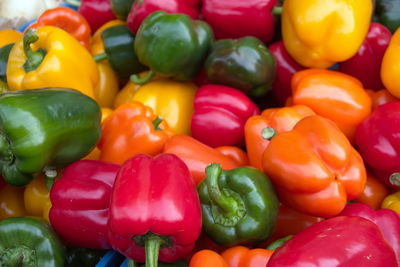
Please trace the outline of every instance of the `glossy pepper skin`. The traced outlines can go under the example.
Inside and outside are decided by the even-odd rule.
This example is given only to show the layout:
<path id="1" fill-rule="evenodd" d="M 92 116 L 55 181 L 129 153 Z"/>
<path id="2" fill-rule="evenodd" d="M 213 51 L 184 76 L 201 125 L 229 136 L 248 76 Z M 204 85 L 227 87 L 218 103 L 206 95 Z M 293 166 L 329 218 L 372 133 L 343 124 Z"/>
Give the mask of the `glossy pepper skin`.
<path id="1" fill-rule="evenodd" d="M 0 47 L 2 47 L 8 44 L 14 43 L 22 39 L 22 34 L 18 31 L 10 29 L 5 29 L 0 31 Z"/>
<path id="2" fill-rule="evenodd" d="M 91 160 L 81 160 L 73 163 L 66 168 L 61 178 L 57 179 L 52 188 L 50 194 L 52 205 L 49 216 L 51 224 L 57 232 L 68 244 L 80 247 L 103 249 L 109 249 L 110 245 L 107 238 L 107 223 L 109 212 L 109 204 L 112 188 L 119 166 L 115 164 Z"/>
<path id="3" fill-rule="evenodd" d="M 129 14 L 127 18 L 127 24 L 131 31 L 135 34 L 143 21 L 147 16 L 156 11 L 161 10 L 171 14 L 177 13 L 181 14 L 185 14 L 193 19 L 197 19 L 199 14 L 199 10 L 200 0 L 143 0 L 141 1 L 135 1 L 132 6 Z"/>
<path id="4" fill-rule="evenodd" d="M 145 18 L 137 33 L 134 47 L 140 62 L 149 67 L 151 70 L 146 77 L 131 80 L 137 83 L 146 83 L 156 73 L 168 77 L 173 77 L 178 80 L 189 80 L 196 76 L 207 53 L 213 40 L 213 33 L 209 25 L 203 21 L 197 20 L 192 20 L 189 16 L 182 14 L 169 14 L 163 11 L 157 11 Z M 173 32 L 173 38 L 170 37 Z"/>
<path id="5" fill-rule="evenodd" d="M 206 249 L 196 252 L 190 260 L 189 267 L 203 267 L 207 266 L 220 267 L 229 267 L 229 266 L 222 256 L 220 255 L 216 252 L 212 250 Z"/>
<path id="6" fill-rule="evenodd" d="M 376 224 L 366 219 L 355 216 L 338 216 L 315 224 L 302 231 L 286 242 L 282 247 L 275 251 L 268 263 L 267 267 L 304 266 L 332 267 L 343 266 L 375 266 L 379 267 L 390 266 L 397 266 L 395 255 L 392 248 L 388 245 Z"/>
<path id="7" fill-rule="evenodd" d="M 206 167 L 206 178 L 199 184 L 198 189 L 202 209 L 203 223 L 203 231 L 218 244 L 222 245 L 231 246 L 242 244 L 249 244 L 259 242 L 268 238 L 271 234 L 274 227 L 278 212 L 278 200 L 272 185 L 267 177 L 257 169 L 249 167 L 242 167 L 231 170 L 223 170 L 219 164 L 214 163 Z"/>
<path id="8" fill-rule="evenodd" d="M 375 110 L 368 118 L 363 121 L 357 129 L 356 138 L 356 145 L 365 162 L 372 170 L 375 175 L 388 186 L 396 189 L 400 189 L 400 180 L 399 178 L 400 166 L 399 162 L 400 158 L 400 154 L 397 147 L 400 140 L 397 134 L 400 124 L 400 102 L 397 101 L 378 106 Z"/>
<path id="9" fill-rule="evenodd" d="M 3 89 L 8 89 L 8 85 L 6 88 L 7 82 L 6 72 L 8 61 L 8 60 L 11 49 L 15 43 L 16 42 L 22 39 L 22 35 L 20 32 L 12 30 L 6 29 L 8 30 L 4 30 L 0 31 L 0 81 L 3 85 Z"/>
<path id="10" fill-rule="evenodd" d="M 110 0 L 81 0 L 81 5 L 80 3 L 79 11 L 86 19 L 90 25 L 92 32 L 94 32 L 104 24 L 109 21 L 117 19 L 113 12 Z"/>
<path id="11" fill-rule="evenodd" d="M 400 90 L 399 81 L 400 83 L 399 76 L 399 59 L 400 59 L 399 55 L 400 33 L 400 29 L 398 29 L 393 35 L 390 41 L 389 45 L 384 54 L 381 66 L 381 78 L 383 83 L 388 91 L 393 95 L 398 98 L 400 98 Z"/>
<path id="12" fill-rule="evenodd" d="M 384 26 L 376 22 L 372 22 L 367 35 L 363 43 L 356 54 L 346 61 L 340 63 L 339 67 L 339 71 L 354 77 L 360 80 L 365 88 L 376 90 L 380 90 L 384 88 L 381 80 L 380 71 L 382 60 L 385 52 L 390 42 L 391 36 L 392 36 L 389 30 Z"/>
<path id="13" fill-rule="evenodd" d="M 202 7 L 202 14 L 205 20 L 213 29 L 217 39 L 234 38 L 239 38 L 247 36 L 253 36 L 259 39 L 265 43 L 269 42 L 273 39 L 275 30 L 275 18 L 272 12 L 278 0 L 253 0 L 249 1 L 231 0 L 204 0 Z"/>
<path id="14" fill-rule="evenodd" d="M 274 251 L 273 249 L 268 249 L 258 248 L 250 249 L 244 246 L 235 246 L 227 249 L 220 254 L 227 263 L 228 263 L 229 267 L 253 267 L 266 266 Z"/>
<path id="15" fill-rule="evenodd" d="M 45 26 L 36 30 L 30 29 L 25 33 L 23 39 L 15 44 L 10 53 L 9 60 L 7 67 L 7 79 L 10 90 L 17 90 L 50 87 L 62 87 L 75 89 L 93 98 L 94 98 L 94 88 L 98 80 L 98 71 L 96 65 L 89 52 L 73 37 L 63 30 L 53 26 Z M 32 50 L 32 46 L 38 48 L 37 52 Z"/>
<path id="16" fill-rule="evenodd" d="M 377 0 L 376 3 L 376 7 L 375 14 L 374 14 L 378 21 L 387 27 L 391 32 L 395 32 L 400 25 L 400 2 L 396 0 Z"/>
<path id="17" fill-rule="evenodd" d="M 26 211 L 28 215 L 40 217 L 44 219 L 49 222 L 49 211 L 51 207 L 50 195 L 48 187 L 46 185 L 44 175 L 40 175 L 32 180 L 25 188 L 23 195 L 23 200 Z"/>
<path id="18" fill-rule="evenodd" d="M 333 122 L 315 114 L 300 120 L 291 131 L 282 133 L 272 138 L 263 155 L 263 168 L 274 184 L 282 203 L 301 212 L 314 216 L 329 217 L 338 214 L 344 207 L 347 201 L 357 198 L 364 190 L 366 178 L 366 171 L 361 157 L 344 135 Z"/>
<path id="19" fill-rule="evenodd" d="M 15 218 L 9 218 L 0 221 L 0 264 L 3 266 L 13 267 L 22 266 L 38 266 L 49 267 L 64 266 L 65 256 L 65 249 L 63 245 L 56 234 L 48 223 L 40 219 L 28 217 L 17 217 Z"/>
<path id="20" fill-rule="evenodd" d="M 174 155 L 168 154 L 162 154 L 153 158 L 145 155 L 138 155 L 127 160 L 120 168 L 113 188 L 110 205 L 110 215 L 108 223 L 109 239 L 112 247 L 131 259 L 142 262 L 146 259 L 146 266 L 157 266 L 157 258 L 163 262 L 175 262 L 190 253 L 201 231 L 201 211 L 197 193 L 189 171 L 184 162 Z"/>
<path id="21" fill-rule="evenodd" d="M 136 1 L 134 0 L 110 0 L 113 13 L 117 16 L 118 19 L 126 21 L 127 17 L 130 12 L 132 4 Z"/>
<path id="22" fill-rule="evenodd" d="M 244 124 L 249 117 L 259 114 L 259 110 L 256 104 L 242 92 L 236 89 L 226 86 L 213 84 L 209 84 L 199 88 L 196 93 L 193 104 L 194 106 L 194 112 L 191 119 L 191 132 L 193 137 L 202 142 L 212 147 L 231 145 L 242 146 L 244 143 Z"/>
<path id="23" fill-rule="evenodd" d="M 363 193 L 357 198 L 353 201 L 360 203 L 363 203 L 370 206 L 371 207 L 376 210 L 380 208 L 384 200 L 389 194 L 389 190 L 385 184 L 369 172 L 367 172 L 367 178 L 365 187 Z"/>
<path id="24" fill-rule="evenodd" d="M 0 97 L 0 120 L 2 127 L 2 132 L 0 136 L 0 144 L 1 157 L 0 166 L 2 174 L 7 183 L 17 186 L 27 185 L 33 178 L 34 173 L 63 167 L 85 156 L 94 148 L 100 137 L 100 109 L 96 102 L 90 98 L 75 90 L 59 88 L 44 88 L 46 89 L 24 90 L 3 93 Z"/>
<path id="25" fill-rule="evenodd" d="M 213 43 L 211 50 L 205 62 L 205 69 L 209 80 L 213 83 L 221 84 L 233 87 L 241 90 L 247 94 L 256 97 L 264 95 L 270 90 L 275 76 L 276 63 L 271 53 L 261 40 L 254 37 L 249 36 L 238 39 L 225 39 L 219 40 Z"/>
<path id="26" fill-rule="evenodd" d="M 341 0 L 328 3 L 324 1 L 314 0 L 301 1 L 293 0 L 288 0 L 283 3 L 282 22 L 282 37 L 286 48 L 290 55 L 300 64 L 306 67 L 327 68 L 338 62 L 344 61 L 350 58 L 356 53 L 363 42 L 368 30 L 372 13 L 373 3 L 369 0 Z"/>
<path id="27" fill-rule="evenodd" d="M 386 196 L 383 201 L 381 206 L 383 210 L 384 209 L 389 209 L 394 211 L 398 214 L 400 215 L 400 192 L 398 191 L 396 192 Z"/>
<path id="28" fill-rule="evenodd" d="M 372 105 L 372 111 L 373 111 L 379 106 L 390 102 L 394 102 L 398 101 L 398 98 L 394 97 L 388 90 L 384 89 L 383 89 L 376 91 L 370 90 L 368 89 L 366 90 L 371 99 Z"/>

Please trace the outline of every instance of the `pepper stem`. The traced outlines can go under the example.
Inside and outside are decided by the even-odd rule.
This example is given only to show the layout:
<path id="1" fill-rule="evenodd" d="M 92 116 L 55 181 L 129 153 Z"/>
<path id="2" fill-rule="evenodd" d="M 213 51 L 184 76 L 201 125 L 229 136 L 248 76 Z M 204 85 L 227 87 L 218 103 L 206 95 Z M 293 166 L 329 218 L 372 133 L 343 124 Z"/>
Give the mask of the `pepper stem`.
<path id="1" fill-rule="evenodd" d="M 137 265 L 135 261 L 131 259 L 130 258 L 127 262 L 127 267 L 137 267 Z"/>
<path id="2" fill-rule="evenodd" d="M 265 127 L 264 129 L 263 127 L 261 134 L 263 138 L 263 139 L 270 140 L 277 135 L 276 130 L 275 132 L 274 128 L 270 127 Z"/>
<path id="3" fill-rule="evenodd" d="M 390 183 L 395 186 L 400 186 L 400 173 L 396 172 L 396 173 L 391 174 L 389 178 Z"/>
<path id="4" fill-rule="evenodd" d="M 106 53 L 103 53 L 93 56 L 93 58 L 95 62 L 99 62 L 108 58 L 108 55 Z"/>
<path id="5" fill-rule="evenodd" d="M 145 247 L 146 258 L 145 267 L 157 267 L 158 265 L 158 260 L 159 250 L 162 243 L 164 243 L 164 240 L 156 235 L 151 235 L 153 236 L 150 236 L 144 241 Z"/>
<path id="6" fill-rule="evenodd" d="M 268 245 L 266 249 L 273 250 L 275 250 L 279 248 L 287 241 L 293 237 L 293 235 L 288 235 L 288 236 L 281 238 L 275 241 L 269 245 Z"/>
<path id="7" fill-rule="evenodd" d="M 155 130 L 162 130 L 159 126 L 163 119 L 159 116 L 157 116 L 152 122 Z"/>
<path id="8" fill-rule="evenodd" d="M 80 7 L 81 5 L 81 1 L 77 0 L 65 0 L 66 3 L 72 6 L 76 7 Z"/>
<path id="9" fill-rule="evenodd" d="M 57 175 L 57 170 L 48 168 L 46 168 L 43 170 L 45 177 L 45 183 L 49 193 L 55 181 L 55 179 Z"/>
<path id="10" fill-rule="evenodd" d="M 155 76 L 155 72 L 151 70 L 145 75 L 145 76 L 141 78 L 138 74 L 134 74 L 130 76 L 130 80 L 134 83 L 140 85 L 142 85 L 148 82 Z"/>
<path id="11" fill-rule="evenodd" d="M 273 9 L 272 13 L 273 15 L 277 15 L 278 16 L 282 14 L 282 6 L 275 6 Z"/>
<path id="12" fill-rule="evenodd" d="M 30 46 L 31 44 L 36 42 L 39 38 L 35 29 L 29 28 L 24 35 L 23 40 L 23 46 L 25 54 L 27 59 L 23 66 L 26 72 L 29 72 L 35 70 L 42 62 L 45 56 L 45 52 L 43 49 L 39 49 L 36 51 L 32 51 L 31 47 Z"/>
<path id="13" fill-rule="evenodd" d="M 35 251 L 25 246 L 21 246 L 23 247 L 18 247 L 8 248 L 1 252 L 0 255 L 0 263 L 5 264 L 0 266 L 16 267 L 21 267 L 19 266 L 27 267 L 32 267 L 37 266 L 36 254 Z"/>

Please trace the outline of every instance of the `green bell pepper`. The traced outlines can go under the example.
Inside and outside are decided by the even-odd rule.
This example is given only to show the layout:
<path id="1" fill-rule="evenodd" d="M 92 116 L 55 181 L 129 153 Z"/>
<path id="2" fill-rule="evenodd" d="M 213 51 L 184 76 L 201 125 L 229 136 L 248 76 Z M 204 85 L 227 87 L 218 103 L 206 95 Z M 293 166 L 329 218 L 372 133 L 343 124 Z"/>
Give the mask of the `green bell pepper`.
<path id="1" fill-rule="evenodd" d="M 63 167 L 86 156 L 96 145 L 100 137 L 101 131 L 100 121 L 101 115 L 99 106 L 94 100 L 76 90 L 59 88 L 44 88 L 27 90 L 11 91 L 0 94 L 0 170 L 6 182 L 15 186 L 23 186 L 29 183 L 33 178 L 33 174 L 44 170 L 46 176 L 55 177 L 55 169 Z"/>
<path id="2" fill-rule="evenodd" d="M 232 246 L 240 244 L 249 244 L 263 241 L 271 235 L 277 219 L 278 211 L 278 200 L 276 194 L 270 181 L 263 173 L 256 169 L 251 167 L 241 167 L 230 170 L 222 170 L 221 166 L 216 163 L 212 163 L 206 169 L 206 178 L 199 184 L 198 189 L 199 196 L 202 209 L 203 221 L 203 230 L 212 240 L 218 244 L 228 246 Z"/>
<path id="3" fill-rule="evenodd" d="M 116 17 L 120 20 L 126 21 L 128 15 L 131 9 L 132 4 L 136 1 L 134 0 L 110 0 L 111 4 L 112 10 Z"/>
<path id="4" fill-rule="evenodd" d="M 0 81 L 4 82 L 5 83 L 7 82 L 6 73 L 8 59 L 12 46 L 13 48 L 14 43 L 3 46 L 3 47 L 0 48 Z"/>
<path id="5" fill-rule="evenodd" d="M 142 23 L 136 35 L 136 39 L 134 45 L 136 53 L 140 61 L 151 69 L 146 76 L 141 78 L 137 75 L 130 76 L 133 83 L 143 84 L 149 81 L 156 73 L 162 76 L 172 77 L 178 80 L 190 80 L 197 74 L 204 60 L 214 38 L 211 27 L 205 21 L 193 20 L 188 16 L 183 14 L 169 14 L 163 11 L 156 11 L 147 17 Z"/>
<path id="6" fill-rule="evenodd" d="M 216 41 L 212 46 L 211 51 L 206 60 L 205 67 L 208 78 L 212 83 L 222 84 L 236 88 L 251 96 L 256 97 L 264 96 L 270 89 L 275 78 L 276 66 L 275 60 L 268 48 L 264 45 L 262 41 L 254 37 L 245 37 L 238 39 L 224 39 Z"/>
<path id="7" fill-rule="evenodd" d="M 65 249 L 58 237 L 47 222 L 38 218 L 24 217 L 15 217 L 13 218 L 8 218 L 0 221 L 0 266 L 11 267 L 51 267 L 64 266 L 65 258 Z"/>
<path id="8" fill-rule="evenodd" d="M 374 19 L 386 26 L 393 34 L 400 25 L 400 0 L 377 0 L 376 2 L 376 6 L 375 10 Z"/>
<path id="9" fill-rule="evenodd" d="M 88 248 L 72 247 L 68 247 L 67 250 L 66 263 L 65 267 L 94 267 L 99 262 L 106 252 L 106 250 L 101 250 Z"/>

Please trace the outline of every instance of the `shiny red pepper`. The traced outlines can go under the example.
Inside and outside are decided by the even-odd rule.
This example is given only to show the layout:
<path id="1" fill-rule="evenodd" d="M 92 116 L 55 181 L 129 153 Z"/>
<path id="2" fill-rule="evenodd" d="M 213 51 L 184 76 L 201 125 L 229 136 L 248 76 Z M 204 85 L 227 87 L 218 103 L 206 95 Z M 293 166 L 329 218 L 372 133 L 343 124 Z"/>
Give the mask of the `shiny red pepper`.
<path id="1" fill-rule="evenodd" d="M 201 231 L 201 212 L 199 200 L 195 185 L 188 169 L 184 162 L 176 156 L 171 154 L 161 154 L 153 158 L 146 155 L 140 154 L 127 160 L 120 168 L 113 189 L 110 205 L 110 215 L 108 223 L 109 231 L 109 239 L 113 248 L 129 258 L 144 263 L 146 255 L 146 267 L 157 266 L 157 258 L 164 262 L 174 262 L 186 256 L 192 251 Z"/>
<path id="2" fill-rule="evenodd" d="M 379 90 L 384 88 L 381 79 L 380 74 L 382 59 L 391 39 L 391 33 L 384 25 L 374 22 L 373 21 L 370 25 L 369 31 L 362 45 L 355 56 L 344 62 L 340 63 L 339 70 L 340 71 L 350 75 L 360 80 L 367 89 Z"/>
<path id="3" fill-rule="evenodd" d="M 191 132 L 193 137 L 207 145 L 212 147 L 232 145 L 241 146 L 244 144 L 244 125 L 249 117 L 260 114 L 260 112 L 256 104 L 241 91 L 227 86 L 212 84 L 208 84 L 198 89 L 194 99 L 194 112 L 191 121 Z"/>
<path id="4" fill-rule="evenodd" d="M 135 34 L 143 20 L 150 14 L 155 11 L 160 10 L 164 11 L 168 13 L 178 13 L 185 14 L 189 16 L 194 19 L 198 19 L 200 4 L 200 0 L 136 0 L 133 4 L 127 18 L 127 24 L 129 29 Z"/>
<path id="5" fill-rule="evenodd" d="M 275 30 L 275 18 L 272 11 L 278 0 L 207 0 L 203 0 L 202 13 L 204 20 L 213 28 L 216 39 L 235 38 L 239 38 L 247 36 L 254 36 L 267 43 L 273 39 Z"/>
<path id="6" fill-rule="evenodd" d="M 107 236 L 107 223 L 109 212 L 109 204 L 112 188 L 119 166 L 115 164 L 92 160 L 82 160 L 73 163 L 64 170 L 62 177 L 56 180 L 50 192 L 50 197 L 52 204 L 49 215 L 50 221 L 53 227 L 57 232 L 68 244 L 81 247 L 104 249 L 110 248 Z"/>
<path id="7" fill-rule="evenodd" d="M 81 0 L 81 4 L 79 8 L 79 12 L 85 17 L 89 24 L 91 28 L 92 32 L 94 32 L 104 24 L 109 21 L 117 19 L 113 12 L 111 5 L 111 0 Z"/>

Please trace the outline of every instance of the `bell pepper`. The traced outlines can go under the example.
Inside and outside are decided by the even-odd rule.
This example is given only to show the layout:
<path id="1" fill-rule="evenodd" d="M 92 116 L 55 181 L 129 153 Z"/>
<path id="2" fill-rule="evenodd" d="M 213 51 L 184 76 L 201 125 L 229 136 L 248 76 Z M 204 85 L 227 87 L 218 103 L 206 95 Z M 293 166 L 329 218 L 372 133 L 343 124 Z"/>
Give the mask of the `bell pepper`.
<path id="1" fill-rule="evenodd" d="M 377 107 L 373 113 L 358 126 L 356 136 L 356 145 L 365 162 L 376 176 L 378 178 L 388 186 L 396 189 L 400 189 L 400 151 L 398 148 L 400 138 L 397 134 L 400 126 L 400 101 L 387 103 Z"/>
<path id="2" fill-rule="evenodd" d="M 174 154 L 184 161 L 188 167 L 190 171 L 194 181 L 197 186 L 205 176 L 205 169 L 209 164 L 213 163 L 217 163 L 221 164 L 222 168 L 225 170 L 233 169 L 241 166 L 238 163 L 230 157 L 225 155 L 219 151 L 208 146 L 190 136 L 179 134 L 177 134 L 168 139 L 164 146 L 163 152 L 166 153 Z"/>
<path id="3" fill-rule="evenodd" d="M 377 0 L 376 3 L 375 16 L 377 20 L 388 28 L 392 33 L 396 31 L 400 25 L 400 2 L 396 0 Z"/>
<path id="4" fill-rule="evenodd" d="M 189 0 L 191 1 L 183 0 L 171 0 L 167 1 L 163 0 L 144 0 L 140 1 L 135 1 L 131 7 L 130 13 L 127 18 L 127 23 L 132 33 L 136 34 L 140 26 L 145 18 L 152 13 L 156 11 L 161 10 L 171 14 L 175 14 L 177 13 L 181 14 L 185 14 L 194 19 L 198 19 L 199 12 L 200 0 Z"/>
<path id="5" fill-rule="evenodd" d="M 193 107 L 193 103 L 197 87 L 196 85 L 190 82 L 180 82 L 165 78 L 157 78 L 156 78 L 142 86 L 129 82 L 118 94 L 115 99 L 114 104 L 114 108 L 125 103 L 134 100 L 152 108 L 155 114 L 156 114 L 165 120 L 174 132 L 182 134 L 190 134 L 190 123 L 194 108 Z"/>
<path id="6" fill-rule="evenodd" d="M 157 11 L 146 17 L 137 32 L 134 47 L 136 53 L 140 62 L 147 66 L 151 69 L 146 76 L 142 78 L 137 75 L 133 75 L 131 80 L 136 83 L 143 84 L 151 80 L 156 73 L 166 77 L 171 77 L 183 81 L 192 79 L 196 76 L 205 58 L 213 40 L 213 32 L 209 25 L 203 21 L 197 20 L 193 20 L 188 16 L 184 14 L 169 14 L 163 11 Z"/>
<path id="7" fill-rule="evenodd" d="M 213 83 L 222 84 L 236 88 L 252 96 L 257 97 L 263 96 L 270 90 L 275 77 L 276 64 L 274 58 L 271 53 L 261 40 L 251 36 L 247 36 L 239 39 L 225 39 L 219 40 L 213 43 L 211 50 L 205 62 L 205 67 L 208 79 Z"/>
<path id="8" fill-rule="evenodd" d="M 303 1 L 291 0 L 287 0 L 283 3 L 282 22 L 282 36 L 285 47 L 291 56 L 300 64 L 306 67 L 323 68 L 327 68 L 333 65 L 337 62 L 345 61 L 355 55 L 362 44 L 367 34 L 372 14 L 373 4 L 371 0 L 340 0 L 327 4 L 327 2 L 316 0 Z"/>
<path id="9" fill-rule="evenodd" d="M 391 94 L 397 98 L 400 98 L 400 88 L 399 84 L 400 80 L 399 62 L 400 58 L 399 55 L 400 33 L 400 29 L 395 32 L 390 41 L 389 45 L 384 54 L 381 66 L 381 73 L 380 71 L 382 81 L 385 87 Z"/>
<path id="10" fill-rule="evenodd" d="M 132 5 L 135 1 L 136 0 L 110 0 L 112 10 L 116 17 L 121 20 L 126 20 L 128 15 L 130 12 Z"/>
<path id="11" fill-rule="evenodd" d="M 369 172 L 367 172 L 367 178 L 365 188 L 363 192 L 359 197 L 354 200 L 356 202 L 363 203 L 368 205 L 374 209 L 379 209 L 386 196 L 389 194 L 389 191 L 383 183 Z"/>
<path id="12" fill-rule="evenodd" d="M 372 111 L 374 111 L 377 107 L 386 103 L 398 101 L 398 99 L 391 94 L 388 90 L 384 89 L 383 89 L 376 91 L 367 89 L 366 91 L 370 97 L 372 102 Z"/>
<path id="13" fill-rule="evenodd" d="M 277 218 L 278 210 L 278 200 L 272 185 L 267 177 L 260 171 L 254 168 L 248 167 L 242 167 L 229 170 L 223 170 L 220 164 L 213 163 L 206 167 L 206 176 L 198 186 L 198 190 L 202 211 L 203 230 L 212 240 L 221 245 L 231 246 L 241 244 L 250 244 L 262 241 L 268 238 L 272 233 Z"/>
<path id="14" fill-rule="evenodd" d="M 394 211 L 398 214 L 400 215 L 400 191 L 396 192 L 386 196 L 383 201 L 381 205 L 381 208 L 384 209 L 389 209 Z"/>
<path id="15" fill-rule="evenodd" d="M 10 267 L 27 266 L 63 266 L 65 259 L 65 248 L 58 238 L 56 234 L 48 223 L 40 219 L 27 217 L 17 217 L 15 218 L 9 218 L 0 221 L 0 263 L 4 266 Z"/>
<path id="16" fill-rule="evenodd" d="M 49 222 L 49 211 L 51 207 L 50 195 L 49 190 L 46 185 L 43 175 L 40 176 L 31 181 L 25 188 L 23 195 L 23 200 L 26 211 L 27 214 L 31 216 L 41 217 L 42 218 Z"/>
<path id="17" fill-rule="evenodd" d="M 9 29 L 4 30 L 0 31 L 0 82 L 3 83 L 3 86 L 0 86 L 0 91 L 7 91 L 4 89 L 8 89 L 7 82 L 6 71 L 10 52 L 15 42 L 21 40 L 22 36 L 20 32 Z"/>
<path id="18" fill-rule="evenodd" d="M 110 0 L 81 0 L 81 3 L 79 7 L 79 13 L 85 17 L 91 28 L 92 32 L 94 32 L 104 24 L 111 20 L 115 20 L 117 18 L 113 12 Z"/>
<path id="19" fill-rule="evenodd" d="M 274 251 L 273 249 L 265 249 L 259 248 L 249 249 L 248 247 L 240 246 L 235 246 L 225 250 L 225 251 L 221 253 L 222 258 L 228 263 L 229 267 L 255 267 L 266 266 Z"/>
<path id="20" fill-rule="evenodd" d="M 357 126 L 366 118 L 371 114 L 371 100 L 360 81 L 348 75 L 336 71 L 315 69 L 308 69 L 297 73 L 293 76 L 292 83 L 292 91 L 293 97 L 291 102 L 295 105 L 306 105 L 312 109 L 315 113 L 319 115 L 334 121 L 337 125 L 349 139 L 353 143 L 354 137 Z"/>
<path id="21" fill-rule="evenodd" d="M 292 77 L 295 73 L 304 69 L 304 67 L 297 63 L 290 55 L 287 51 L 284 46 L 283 41 L 279 41 L 267 46 L 273 56 L 275 60 L 276 64 L 276 75 L 274 81 L 272 85 L 272 92 L 276 101 L 281 105 L 284 105 L 288 97 L 292 95 L 291 88 L 291 81 Z"/>
<path id="22" fill-rule="evenodd" d="M 204 267 L 208 266 L 219 267 L 229 267 L 229 266 L 222 256 L 219 255 L 219 254 L 212 250 L 206 249 L 198 251 L 194 254 L 190 261 L 189 266 L 190 267 Z"/>
<path id="23" fill-rule="evenodd" d="M 231 145 L 242 146 L 244 143 L 244 125 L 247 119 L 252 116 L 258 115 L 260 111 L 255 103 L 239 90 L 227 86 L 210 84 L 200 87 L 197 91 L 193 102 L 194 108 L 194 112 L 191 119 L 191 132 L 193 137 L 202 142 L 212 147 Z"/>
<path id="24" fill-rule="evenodd" d="M 360 196 L 364 189 L 366 181 L 366 171 L 361 157 L 344 135 L 333 122 L 318 115 L 304 117 L 294 126 L 293 130 L 279 134 L 272 139 L 264 152 L 262 162 L 265 173 L 269 176 L 276 187 L 279 197 L 283 204 L 310 215 L 324 217 L 334 216 L 342 210 L 346 204 L 347 200 L 352 200 Z"/>
<path id="25" fill-rule="evenodd" d="M 267 267 L 274 267 L 278 266 L 282 267 L 289 266 L 293 267 L 306 266 L 376 266 L 376 267 L 397 266 L 396 257 L 393 250 L 383 237 L 380 230 L 376 224 L 367 219 L 356 216 L 337 216 L 312 225 L 306 229 L 299 233 L 283 244 L 283 246 L 275 251 L 268 263 Z"/>
<path id="26" fill-rule="evenodd" d="M 356 54 L 346 61 L 340 63 L 338 71 L 345 73 L 358 79 L 361 81 L 365 88 L 376 90 L 379 90 L 385 88 L 381 80 L 380 71 L 382 60 L 391 38 L 391 33 L 386 27 L 376 22 L 372 22 L 367 35 L 363 43 Z"/>
<path id="27" fill-rule="evenodd" d="M 66 168 L 62 176 L 55 181 L 50 193 L 50 197 L 52 204 L 49 215 L 51 224 L 60 236 L 71 245 L 82 247 L 102 249 L 108 249 L 110 246 L 107 236 L 107 223 L 109 212 L 109 205 L 112 188 L 119 166 L 115 164 L 91 160 L 81 160 L 73 163 Z"/>
<path id="28" fill-rule="evenodd" d="M 45 26 L 36 30 L 30 29 L 25 33 L 23 39 L 15 44 L 10 52 L 7 70 L 7 79 L 10 90 L 17 90 L 50 87 L 62 87 L 75 89 L 93 98 L 95 85 L 98 81 L 98 73 L 96 65 L 89 52 L 74 38 L 63 30 L 52 26 Z M 32 50 L 32 46 L 36 46 L 37 50 Z"/>
<path id="29" fill-rule="evenodd" d="M 83 157 L 93 149 L 100 137 L 100 109 L 95 101 L 75 90 L 59 88 L 44 88 L 46 89 L 24 90 L 3 93 L 0 97 L 0 122 L 2 126 L 2 131 L 0 137 L 0 151 L 1 156 L 0 167 L 3 176 L 7 183 L 17 186 L 27 185 L 33 178 L 32 174 L 43 171 L 49 176 L 53 176 L 55 169 L 63 167 Z"/>
<path id="30" fill-rule="evenodd" d="M 158 258 L 163 262 L 174 262 L 185 257 L 194 248 L 195 242 L 201 233 L 201 209 L 196 189 L 187 166 L 177 156 L 169 154 L 162 154 L 153 158 L 146 155 L 138 155 L 131 158 L 124 163 L 119 170 L 113 188 L 110 204 L 110 214 L 108 222 L 109 238 L 113 248 L 131 259 L 141 262 L 146 261 L 146 267 L 156 267 Z"/>
<path id="31" fill-rule="evenodd" d="M 249 164 L 248 161 L 247 153 L 240 148 L 235 146 L 218 146 L 220 147 L 216 147 L 215 149 L 220 152 L 224 155 L 229 157 L 235 161 L 239 166 L 246 166 Z"/>
<path id="32" fill-rule="evenodd" d="M 146 106 L 139 102 L 135 101 L 131 101 L 119 107 L 106 119 L 102 125 L 102 134 L 98 146 L 101 152 L 100 156 L 100 160 L 117 164 L 121 164 L 136 154 L 146 154 L 151 156 L 155 156 L 162 153 L 165 144 L 169 137 L 174 134 L 170 131 L 167 123 L 160 117 L 154 114 L 151 108 Z"/>
<path id="33" fill-rule="evenodd" d="M 22 38 L 22 34 L 19 32 L 15 30 L 9 29 L 5 29 L 0 31 L 0 47 L 20 41 Z"/>
<path id="34" fill-rule="evenodd" d="M 305 117 L 316 114 L 308 107 L 303 105 L 296 105 L 291 107 L 273 108 L 265 109 L 260 115 L 252 116 L 245 122 L 244 133 L 247 151 L 250 165 L 262 171 L 263 171 L 262 162 L 262 156 L 271 139 L 275 133 L 280 133 L 292 130 L 296 123 Z"/>
<path id="35" fill-rule="evenodd" d="M 67 249 L 66 262 L 64 266 L 67 267 L 91 267 L 96 266 L 96 265 L 101 259 L 104 255 L 106 251 L 104 250 L 91 249 L 87 248 L 74 247 L 70 247 L 68 248 Z"/>
<path id="36" fill-rule="evenodd" d="M 4 185 L 0 190 L 0 220 L 13 217 L 18 217 L 27 215 L 27 211 L 25 210 L 24 201 L 23 194 L 24 196 L 24 188 L 8 185 Z"/>
<path id="37" fill-rule="evenodd" d="M 64 30 L 70 34 L 76 39 L 87 49 L 89 49 L 90 42 L 91 36 L 91 30 L 90 26 L 84 17 L 78 12 L 70 8 L 64 7 L 58 7 L 47 10 L 41 14 L 36 23 L 29 25 L 27 29 L 31 28 L 36 29 L 45 26 L 53 26 L 58 27 Z"/>

